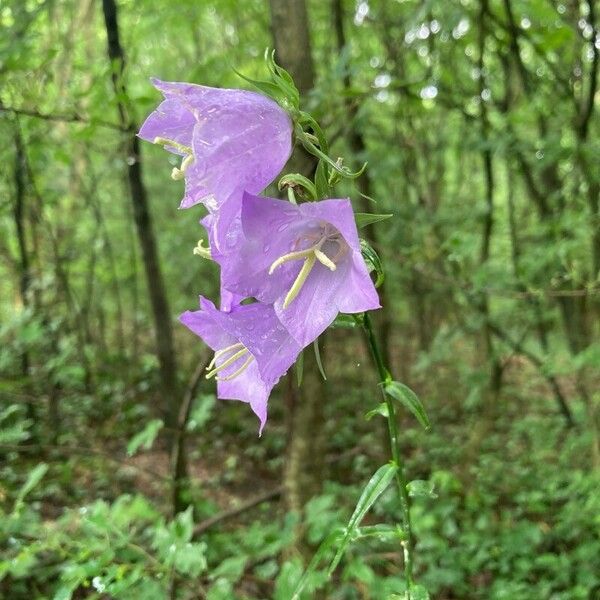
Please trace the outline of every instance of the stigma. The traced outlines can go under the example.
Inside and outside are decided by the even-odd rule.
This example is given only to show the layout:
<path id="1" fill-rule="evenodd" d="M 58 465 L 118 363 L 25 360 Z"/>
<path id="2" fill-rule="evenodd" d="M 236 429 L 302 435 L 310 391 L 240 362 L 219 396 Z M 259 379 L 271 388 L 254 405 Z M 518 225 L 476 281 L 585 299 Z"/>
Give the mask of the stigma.
<path id="1" fill-rule="evenodd" d="M 184 179 L 187 168 L 193 163 L 194 159 L 192 148 L 170 139 L 162 137 L 156 137 L 152 142 L 155 144 L 161 145 L 166 148 L 169 147 L 173 148 L 185 155 L 182 160 L 181 166 L 179 168 L 175 167 L 172 169 L 171 176 L 172 180 L 179 180 Z"/>
<path id="2" fill-rule="evenodd" d="M 216 381 L 228 381 L 237 377 L 245 371 L 255 358 L 252 355 L 242 342 L 238 342 L 216 351 L 211 361 L 206 369 L 208 372 L 205 377 L 209 379 L 216 376 Z M 232 372 L 224 376 L 217 376 L 230 367 L 234 369 Z M 224 359 L 220 364 L 216 365 L 218 359 Z"/>
<path id="3" fill-rule="evenodd" d="M 213 259 L 212 258 L 210 246 L 204 247 L 205 240 L 200 239 L 196 245 L 193 250 L 193 254 L 209 260 Z"/>
<path id="4" fill-rule="evenodd" d="M 295 246 L 307 241 L 314 243 L 305 249 L 291 252 L 276 259 L 269 268 L 269 275 L 272 275 L 277 268 L 290 261 L 303 260 L 303 264 L 296 278 L 284 299 L 283 308 L 287 308 L 300 292 L 317 261 L 333 272 L 337 269 L 337 261 L 346 251 L 348 246 L 339 232 L 329 224 L 322 224 L 318 232 L 300 236 L 295 242 Z M 337 252 L 331 257 L 327 255 L 326 250 L 330 251 L 337 246 Z"/>

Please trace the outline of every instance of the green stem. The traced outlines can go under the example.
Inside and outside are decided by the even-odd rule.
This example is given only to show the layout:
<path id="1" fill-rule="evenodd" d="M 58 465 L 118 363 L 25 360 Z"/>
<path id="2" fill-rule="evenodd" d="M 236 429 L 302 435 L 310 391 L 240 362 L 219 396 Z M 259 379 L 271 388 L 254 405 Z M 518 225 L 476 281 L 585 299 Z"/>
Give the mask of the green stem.
<path id="1" fill-rule="evenodd" d="M 410 600 L 410 590 L 413 584 L 412 537 L 412 532 L 410 512 L 410 502 L 407 487 L 407 483 L 404 471 L 404 464 L 401 457 L 398 438 L 398 430 L 394 405 L 392 399 L 384 392 L 383 385 L 391 380 L 391 376 L 384 363 L 380 348 L 374 333 L 370 317 L 366 312 L 363 317 L 363 326 L 369 347 L 379 375 L 380 385 L 388 413 L 387 417 L 390 446 L 392 458 L 397 467 L 395 479 L 397 484 L 401 508 L 402 523 L 406 536 L 402 543 L 404 559 L 404 572 Z"/>

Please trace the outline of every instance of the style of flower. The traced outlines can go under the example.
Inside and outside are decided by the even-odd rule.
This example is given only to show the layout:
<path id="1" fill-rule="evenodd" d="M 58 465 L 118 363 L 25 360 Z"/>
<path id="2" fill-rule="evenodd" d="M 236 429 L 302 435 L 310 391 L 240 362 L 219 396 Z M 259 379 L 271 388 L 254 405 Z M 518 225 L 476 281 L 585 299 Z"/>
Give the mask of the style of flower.
<path id="1" fill-rule="evenodd" d="M 218 310 L 212 302 L 200 296 L 200 310 L 184 312 L 179 320 L 216 352 L 208 367 L 207 378 L 217 378 L 217 398 L 248 402 L 260 421 L 259 435 L 267 421 L 267 406 L 268 398 L 273 387 L 295 361 L 302 348 L 289 334 L 277 318 L 272 306 L 259 303 L 240 305 L 235 302 L 231 305 L 229 312 Z"/>
<path id="2" fill-rule="evenodd" d="M 142 139 L 162 145 L 169 151 L 183 157 L 181 166 L 172 170 L 173 179 L 185 179 L 185 195 L 179 208 L 187 208 L 202 202 L 211 212 L 215 212 L 229 199 L 237 197 L 239 201 L 244 190 L 258 194 L 271 183 L 287 162 L 292 150 L 292 123 L 287 113 L 273 100 L 255 92 L 236 89 L 221 89 L 186 83 L 166 82 L 152 78 L 152 84 L 164 95 L 164 101 L 147 117 L 138 134 Z"/>
<path id="3" fill-rule="evenodd" d="M 300 346 L 304 347 L 317 338 L 333 321 L 338 313 L 357 313 L 380 308 L 378 296 L 361 253 L 356 225 L 350 201 L 346 199 L 332 199 L 295 205 L 285 201 L 245 193 L 242 202 L 240 229 L 241 233 L 236 251 L 223 257 L 215 257 L 221 266 L 221 281 L 224 288 L 246 297 L 253 297 L 266 304 L 273 304 L 275 313 L 281 322 Z"/>

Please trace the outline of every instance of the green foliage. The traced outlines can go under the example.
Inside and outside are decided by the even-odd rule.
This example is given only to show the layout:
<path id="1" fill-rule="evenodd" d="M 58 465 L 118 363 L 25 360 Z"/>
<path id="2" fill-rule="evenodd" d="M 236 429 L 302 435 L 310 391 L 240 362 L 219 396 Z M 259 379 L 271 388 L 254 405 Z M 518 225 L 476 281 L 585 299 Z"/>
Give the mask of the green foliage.
<path id="1" fill-rule="evenodd" d="M 363 254 L 379 287 L 385 312 L 372 315 L 398 381 L 385 383 L 387 398 L 398 405 L 399 440 L 410 477 L 417 585 L 408 592 L 403 581 L 399 506 L 385 489 L 393 469 L 388 465 L 367 493 L 361 489 L 387 453 L 379 428 L 388 416 L 361 340 L 363 316 L 340 316 L 320 344 L 328 378 L 321 419 L 307 445 L 326 439 L 322 488 L 297 515 L 287 514 L 285 500 L 262 502 L 195 535 L 197 525 L 266 491 L 280 489 L 288 442 L 290 398 L 282 385 L 269 403 L 269 423 L 260 441 L 248 407 L 215 400 L 213 388 L 200 381 L 185 431 L 187 475 L 181 483 L 185 509 L 173 517 L 173 476 L 162 392 L 143 259 L 137 245 L 125 177 L 124 134 L 120 129 L 99 2 L 8 0 L 0 6 L 0 481 L 0 597 L 12 600 L 89 598 L 207 599 L 401 599 L 520 600 L 591 600 L 600 591 L 600 482 L 597 469 L 600 346 L 599 342 L 598 157 L 600 153 L 598 94 L 593 92 L 597 30 L 586 2 L 341 1 L 347 46 L 337 48 L 333 2 L 307 1 L 317 84 L 303 97 L 264 48 L 272 46 L 268 2 L 235 0 L 118 2 L 130 115 L 139 124 L 160 99 L 147 82 L 150 76 L 228 87 L 254 86 L 277 99 L 296 120 L 297 143 L 318 158 L 315 184 L 297 173 L 280 178 L 280 191 L 292 190 L 298 202 L 328 196 L 351 197 L 363 237 Z M 141 149 L 141 163 L 172 317 L 193 306 L 198 292 L 218 297 L 216 266 L 193 255 L 201 212 L 177 213 L 182 187 L 168 178 L 173 159 L 149 144 Z M 174 325 L 181 394 L 203 354 L 196 341 Z M 557 389 L 573 414 L 574 428 L 564 428 Z M 299 361 L 297 379 L 310 380 Z M 25 151 L 19 164 L 17 139 Z M 24 187 L 18 207 L 19 176 Z"/>
<path id="2" fill-rule="evenodd" d="M 413 414 L 425 429 L 430 429 L 430 422 L 422 404 L 417 395 L 406 385 L 396 381 L 389 381 L 382 384 L 385 393 L 393 399 L 399 402 Z"/>
<path id="3" fill-rule="evenodd" d="M 131 439 L 127 446 L 127 454 L 130 456 L 134 455 L 140 448 L 147 450 L 151 448 L 159 432 L 164 424 L 162 420 L 158 419 L 150 420 L 145 427 Z"/>

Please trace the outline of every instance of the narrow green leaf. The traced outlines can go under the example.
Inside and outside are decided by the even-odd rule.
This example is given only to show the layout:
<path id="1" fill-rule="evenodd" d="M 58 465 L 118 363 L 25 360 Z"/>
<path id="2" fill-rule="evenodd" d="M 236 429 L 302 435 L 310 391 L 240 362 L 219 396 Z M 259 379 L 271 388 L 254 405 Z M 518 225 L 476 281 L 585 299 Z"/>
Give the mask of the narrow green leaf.
<path id="1" fill-rule="evenodd" d="M 150 449 L 163 425 L 163 421 L 159 419 L 154 419 L 147 423 L 144 429 L 133 437 L 129 442 L 127 446 L 127 454 L 130 456 L 134 455 L 142 446 L 146 450 Z"/>
<path id="2" fill-rule="evenodd" d="M 298 387 L 301 387 L 303 379 L 304 356 L 304 352 L 301 352 L 295 364 L 296 378 Z"/>
<path id="3" fill-rule="evenodd" d="M 298 582 L 294 590 L 291 600 L 298 600 L 311 575 L 315 572 L 320 562 L 328 552 L 342 536 L 344 532 L 344 528 L 335 528 L 323 541 L 312 558 L 306 570 L 301 578 Z"/>
<path id="4" fill-rule="evenodd" d="M 366 161 L 359 170 L 354 172 L 346 167 L 341 167 L 337 162 L 332 159 L 319 148 L 304 134 L 298 138 L 306 150 L 328 164 L 333 169 L 339 173 L 343 177 L 349 179 L 355 179 L 362 175 L 367 166 Z"/>
<path id="5" fill-rule="evenodd" d="M 407 386 L 397 381 L 390 381 L 384 384 L 384 390 L 390 397 L 399 402 L 412 413 L 426 430 L 430 429 L 430 422 L 423 406 L 417 395 Z"/>
<path id="6" fill-rule="evenodd" d="M 356 534 L 356 539 L 368 537 L 376 537 L 380 539 L 396 539 L 405 540 L 407 536 L 405 532 L 397 525 L 394 526 L 386 524 L 378 524 L 371 526 L 366 526 L 358 528 Z"/>
<path id="7" fill-rule="evenodd" d="M 285 107 L 287 103 L 287 99 L 283 91 L 274 83 L 262 80 L 256 80 L 246 76 L 234 69 L 232 70 L 241 78 L 252 85 L 264 94 L 273 99 L 279 104 Z"/>
<path id="8" fill-rule="evenodd" d="M 384 281 L 385 275 L 381 261 L 377 253 L 367 241 L 363 239 L 360 239 L 361 251 L 363 257 L 370 271 L 374 271 L 376 275 L 375 287 L 380 287 Z"/>
<path id="9" fill-rule="evenodd" d="M 315 178 L 316 190 L 317 194 L 317 198 L 327 198 L 329 195 L 329 188 L 327 172 L 327 166 L 325 162 L 319 161 L 316 169 Z"/>
<path id="10" fill-rule="evenodd" d="M 390 415 L 386 403 L 382 402 L 375 408 L 367 412 L 365 416 L 366 420 L 371 420 L 375 416 L 379 415 L 386 418 Z"/>
<path id="11" fill-rule="evenodd" d="M 313 343 L 313 347 L 316 361 L 319 371 L 324 381 L 327 381 L 327 379 L 322 362 L 318 343 L 318 339 L 315 339 Z"/>
<path id="12" fill-rule="evenodd" d="M 386 214 L 364 213 L 355 213 L 355 217 L 356 223 L 358 228 L 362 228 L 371 224 L 373 224 L 393 217 L 393 214 Z"/>
<path id="13" fill-rule="evenodd" d="M 330 566 L 328 572 L 330 576 L 338 565 L 347 547 L 355 534 L 360 523 L 368 511 L 380 495 L 385 491 L 392 480 L 397 470 L 397 465 L 390 463 L 379 468 L 371 478 L 363 490 L 352 516 L 345 530 L 345 534 Z"/>

